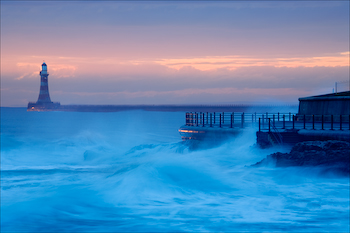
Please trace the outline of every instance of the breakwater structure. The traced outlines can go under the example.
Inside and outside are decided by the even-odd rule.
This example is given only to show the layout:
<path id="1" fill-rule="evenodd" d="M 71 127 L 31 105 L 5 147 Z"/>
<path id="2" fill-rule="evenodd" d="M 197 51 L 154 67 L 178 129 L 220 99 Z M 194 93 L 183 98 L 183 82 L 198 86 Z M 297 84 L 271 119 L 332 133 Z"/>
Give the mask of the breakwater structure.
<path id="1" fill-rule="evenodd" d="M 300 98 L 299 99 L 299 108 L 298 113 L 267 113 L 223 112 L 186 112 L 186 124 L 178 129 L 183 140 L 206 140 L 217 141 L 229 138 L 237 135 L 249 129 L 256 129 L 256 133 L 257 143 L 261 146 L 266 146 L 286 144 L 293 144 L 304 141 L 329 140 L 340 140 L 350 142 L 350 91 Z"/>
<path id="2" fill-rule="evenodd" d="M 134 110 L 154 111 L 177 112 L 197 112 L 206 111 L 219 112 L 226 111 L 224 112 L 232 111 L 241 112 L 252 108 L 256 109 L 257 108 L 263 111 L 279 107 L 274 105 L 263 106 L 259 106 L 241 105 L 240 104 L 234 105 L 63 105 L 61 104 L 51 109 L 49 105 L 38 105 L 34 102 L 29 102 L 27 111 L 59 111 L 82 112 L 112 112 Z M 295 106 L 292 105 L 288 106 L 281 106 L 284 107 L 291 107 L 295 108 Z"/>

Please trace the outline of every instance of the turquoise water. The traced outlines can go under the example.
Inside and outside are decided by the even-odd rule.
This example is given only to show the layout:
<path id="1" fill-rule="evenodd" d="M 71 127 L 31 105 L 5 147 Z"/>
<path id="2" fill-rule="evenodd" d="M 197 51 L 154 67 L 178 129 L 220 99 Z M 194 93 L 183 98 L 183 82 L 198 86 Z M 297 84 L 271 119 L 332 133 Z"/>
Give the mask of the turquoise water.
<path id="1" fill-rule="evenodd" d="M 1 108 L 1 231 L 55 232 L 60 231 L 74 232 L 85 231 L 107 232 L 112 231 L 224 231 L 266 231 L 349 232 L 349 178 L 330 173 L 317 168 L 301 168 L 249 167 L 277 149 L 262 150 L 255 146 L 255 132 L 251 130 L 217 147 L 193 150 L 187 144 L 182 142 L 177 130 L 184 122 L 184 113 L 132 111 L 105 113 L 53 112 L 26 112 L 26 108 Z M 288 150 L 281 147 L 279 151 Z"/>

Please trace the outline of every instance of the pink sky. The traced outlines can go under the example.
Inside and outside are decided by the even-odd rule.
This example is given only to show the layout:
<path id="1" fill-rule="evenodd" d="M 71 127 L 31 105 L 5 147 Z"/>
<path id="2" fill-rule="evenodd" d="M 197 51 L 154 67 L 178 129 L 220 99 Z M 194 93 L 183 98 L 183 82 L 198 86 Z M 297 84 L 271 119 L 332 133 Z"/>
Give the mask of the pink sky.
<path id="1" fill-rule="evenodd" d="M 286 2 L 245 3 L 235 2 L 219 3 L 211 2 L 171 3 L 75 2 L 1 2 L 1 19 L 2 23 L 1 44 L 1 106 L 25 106 L 30 101 L 36 101 L 39 91 L 39 74 L 43 60 L 47 63 L 49 72 L 49 87 L 51 99 L 66 104 L 183 104 L 248 103 L 297 103 L 298 97 L 331 92 L 335 82 L 349 81 L 349 2 Z M 346 89 L 347 84 L 339 87 Z"/>

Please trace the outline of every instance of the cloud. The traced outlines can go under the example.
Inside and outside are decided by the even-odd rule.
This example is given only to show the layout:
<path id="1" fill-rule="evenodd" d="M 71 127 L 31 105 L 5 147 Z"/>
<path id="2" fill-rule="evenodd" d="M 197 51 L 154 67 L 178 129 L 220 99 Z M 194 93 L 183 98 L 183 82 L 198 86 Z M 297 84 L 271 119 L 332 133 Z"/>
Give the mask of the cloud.
<path id="1" fill-rule="evenodd" d="M 190 58 L 168 59 L 163 59 L 154 62 L 166 66 L 170 68 L 179 69 L 190 66 L 202 71 L 218 69 L 225 68 L 231 70 L 236 69 L 241 67 L 260 66 L 287 67 L 310 67 L 323 66 L 328 67 L 345 66 L 349 66 L 349 52 L 342 52 L 344 53 L 339 53 L 328 56 L 302 57 L 282 57 L 270 58 L 235 56 L 213 56 Z"/>
<path id="2" fill-rule="evenodd" d="M 27 73 L 20 76 L 14 79 L 19 80 L 26 78 L 34 78 L 38 76 L 38 73 L 37 72 L 33 72 L 31 73 Z"/>
<path id="3" fill-rule="evenodd" d="M 137 74 L 131 74 L 127 77 L 109 76 L 102 79 L 97 79 L 93 76 L 86 76 L 66 82 L 56 81 L 55 85 L 60 89 L 69 89 L 71 92 L 75 90 L 93 92 L 124 92 L 122 91 L 137 92 L 149 91 L 164 92 L 191 89 L 201 89 L 216 88 L 220 89 L 229 88 L 236 88 L 240 89 L 249 88 L 269 89 L 274 88 L 278 89 L 283 88 L 291 88 L 295 90 L 313 90 L 323 88 L 327 88 L 331 91 L 335 81 L 347 79 L 349 72 L 347 67 L 261 67 L 242 67 L 235 70 L 231 70 L 225 69 L 209 71 L 202 71 L 189 67 L 167 74 Z"/>
<path id="4" fill-rule="evenodd" d="M 16 80 L 27 79 L 32 79 L 40 77 L 41 65 L 41 63 L 37 62 L 19 62 L 14 66 L 9 66 L 12 68 L 6 67 L 3 71 L 4 74 L 17 74 Z M 56 78 L 71 78 L 75 76 L 75 72 L 77 68 L 76 66 L 62 63 L 50 63 L 49 69 L 48 69 L 50 76 L 54 76 Z M 38 57 L 34 56 L 26 60 L 33 60 L 33 58 L 38 61 Z"/>

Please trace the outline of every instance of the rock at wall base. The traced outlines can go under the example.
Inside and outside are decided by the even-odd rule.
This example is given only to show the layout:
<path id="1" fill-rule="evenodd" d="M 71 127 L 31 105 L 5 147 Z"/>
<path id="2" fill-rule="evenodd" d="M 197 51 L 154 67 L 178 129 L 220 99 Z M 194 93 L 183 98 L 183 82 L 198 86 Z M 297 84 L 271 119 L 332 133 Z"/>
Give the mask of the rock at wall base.
<path id="1" fill-rule="evenodd" d="M 293 146 L 290 153 L 282 153 L 278 152 L 267 156 L 266 158 L 259 162 L 252 166 L 270 166 L 272 165 L 277 167 L 298 166 L 325 166 L 335 168 L 340 170 L 344 173 L 350 174 L 350 142 L 340 141 L 331 140 L 329 141 L 314 141 L 300 142 Z"/>

